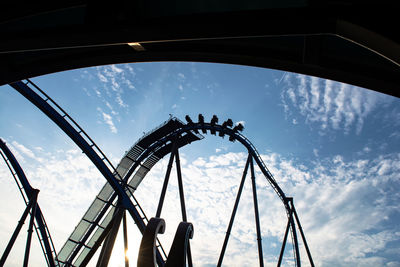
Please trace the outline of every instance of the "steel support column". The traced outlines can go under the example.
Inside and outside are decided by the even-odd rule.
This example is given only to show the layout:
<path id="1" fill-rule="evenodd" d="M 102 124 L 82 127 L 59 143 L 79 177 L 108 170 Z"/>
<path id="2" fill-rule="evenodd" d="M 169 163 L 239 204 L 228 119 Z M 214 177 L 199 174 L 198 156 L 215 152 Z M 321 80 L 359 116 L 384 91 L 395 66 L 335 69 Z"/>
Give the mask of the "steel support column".
<path id="1" fill-rule="evenodd" d="M 259 215 L 258 206 L 257 193 L 255 179 L 254 167 L 252 157 L 250 158 L 251 178 L 252 183 L 253 199 L 254 205 L 255 217 L 257 236 L 258 249 L 259 255 L 259 259 L 260 267 L 264 267 L 263 258 L 262 241 L 261 237 L 261 233 Z"/>
<path id="2" fill-rule="evenodd" d="M 278 262 L 277 266 L 280 267 L 282 261 L 285 248 L 287 240 L 288 233 L 291 225 L 291 221 L 290 217 L 292 217 L 292 213 L 291 211 L 289 216 L 288 221 L 286 228 L 283 241 L 282 240 L 282 245 Z"/>
<path id="3" fill-rule="evenodd" d="M 144 222 L 139 213 L 124 190 L 100 156 L 95 152 L 93 148 L 85 139 L 77 130 L 65 119 L 66 113 L 56 104 L 58 109 L 65 114 L 62 114 L 56 110 L 47 102 L 50 98 L 45 99 L 40 96 L 29 87 L 21 81 L 10 84 L 16 90 L 44 113 L 65 132 L 88 157 L 93 163 L 103 176 L 109 183 L 115 192 L 120 197 L 123 207 L 127 209 L 137 225 L 141 233 L 143 233 L 146 227 Z M 163 266 L 164 262 L 157 248 L 157 260 L 159 265 Z M 75 249 L 69 260 L 71 262 L 77 254 L 79 250 Z M 81 244 L 87 240 L 81 240 Z M 36 88 L 39 88 L 35 85 Z"/>
<path id="4" fill-rule="evenodd" d="M 293 237 L 294 246 L 295 254 L 295 259 L 296 265 L 297 267 L 301 267 L 301 265 L 299 249 L 297 235 L 295 223 L 293 219 L 293 216 L 289 216 L 289 218 L 291 226 L 291 230 Z M 293 198 L 287 198 L 290 208 L 290 212 L 293 213 L 294 206 L 293 203 Z"/>
<path id="5" fill-rule="evenodd" d="M 33 195 L 35 190 L 30 184 L 26 176 L 18 162 L 3 140 L 0 139 L 0 149 L 5 153 L 6 159 L 2 153 L 3 158 L 8 160 L 15 172 L 15 173 L 13 171 L 7 163 L 8 166 L 15 179 L 15 174 L 17 175 L 18 179 L 19 180 L 26 195 L 30 199 Z M 42 241 L 44 246 L 45 253 L 45 257 L 47 262 L 50 267 L 55 267 L 55 263 L 54 261 L 52 248 L 55 250 L 49 233 L 46 225 L 39 205 L 37 205 L 35 213 L 34 213 L 38 229 L 42 237 Z M 22 194 L 21 187 L 20 189 Z M 18 182 L 17 185 L 19 187 Z"/>
<path id="6" fill-rule="evenodd" d="M 99 267 L 107 266 L 113 249 L 118 232 L 120 226 L 124 211 L 121 207 L 120 209 L 116 209 L 115 215 L 113 219 L 112 225 L 113 225 L 110 231 L 105 240 L 96 266 Z"/>
<path id="7" fill-rule="evenodd" d="M 30 211 L 33 205 L 36 205 L 36 201 L 32 201 L 32 199 L 28 204 L 23 213 L 18 223 L 16 228 L 13 233 L 7 246 L 0 260 L 0 266 L 4 266 L 6 260 L 15 242 L 22 227 L 25 222 L 26 218 Z"/>
<path id="8" fill-rule="evenodd" d="M 41 97 L 28 86 L 21 81 L 19 81 L 14 83 L 10 84 L 16 90 L 44 113 L 65 132 L 88 157 L 108 182 L 121 199 L 123 205 L 129 212 L 137 224 L 140 231 L 143 232 L 145 228 L 145 224 L 124 190 L 105 163 L 93 149 L 92 147 L 69 122 L 65 120 L 66 114 L 59 106 L 58 107 L 65 115 L 62 115 L 49 104 L 46 100 Z"/>
<path id="9" fill-rule="evenodd" d="M 156 214 L 155 218 L 160 218 L 164 200 L 168 184 L 171 171 L 173 163 L 175 152 L 177 145 L 177 139 L 176 139 L 171 142 L 173 142 L 171 152 L 169 161 L 163 185 L 160 197 Z"/>
<path id="10" fill-rule="evenodd" d="M 295 216 L 296 222 L 298 226 L 303 242 L 309 259 L 309 261 L 312 267 L 314 267 L 314 265 L 310 250 L 309 249 L 306 239 L 297 214 L 296 210 L 294 206 L 293 202 L 292 200 L 292 204 L 293 212 Z"/>
<path id="11" fill-rule="evenodd" d="M 176 149 L 175 154 L 176 167 L 179 190 L 181 209 L 183 222 L 187 222 L 187 217 L 186 210 L 184 193 L 182 177 L 180 162 L 179 151 L 180 150 Z M 188 240 L 187 248 L 187 252 L 188 266 L 191 267 L 193 266 L 190 245 L 190 241 Z"/>
<path id="12" fill-rule="evenodd" d="M 88 254 L 84 259 L 81 264 L 81 266 L 86 266 L 103 242 L 103 240 L 105 240 L 112 229 L 113 228 L 113 224 L 111 221 L 101 234 L 98 239 L 92 247 Z M 114 212 L 116 212 L 115 210 Z"/>
<path id="13" fill-rule="evenodd" d="M 124 246 L 125 263 L 125 267 L 129 267 L 129 258 L 127 254 L 128 252 L 128 240 L 127 227 L 126 212 L 124 209 L 123 214 L 123 228 Z"/>
<path id="14" fill-rule="evenodd" d="M 31 215 L 29 224 L 28 228 L 28 232 L 26 246 L 25 251 L 23 267 L 28 267 L 28 264 L 30 251 L 32 236 L 33 229 L 34 223 L 34 216 L 36 212 L 37 204 L 37 199 L 39 191 L 40 190 L 34 189 L 33 191 L 31 200 L 33 203 L 31 210 Z"/>
<path id="15" fill-rule="evenodd" d="M 217 266 L 220 267 L 222 264 L 223 259 L 224 255 L 227 245 L 231 231 L 236 213 L 240 199 L 245 180 L 250 162 L 251 155 L 249 153 L 247 160 L 243 173 L 236 198 L 233 210 L 231 216 L 227 231 L 225 237 L 222 249 L 221 250 Z"/>

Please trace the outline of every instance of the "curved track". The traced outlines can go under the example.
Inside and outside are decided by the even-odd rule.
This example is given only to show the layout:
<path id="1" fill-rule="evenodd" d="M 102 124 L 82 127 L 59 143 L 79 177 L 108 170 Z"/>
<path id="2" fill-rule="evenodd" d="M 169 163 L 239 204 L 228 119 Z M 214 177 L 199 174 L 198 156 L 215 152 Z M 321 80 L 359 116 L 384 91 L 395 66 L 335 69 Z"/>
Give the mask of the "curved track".
<path id="1" fill-rule="evenodd" d="M 64 131 L 88 157 L 104 177 L 107 181 L 114 193 L 114 199 L 106 201 L 107 206 L 111 205 L 113 201 L 118 196 L 119 205 L 128 211 L 142 233 L 146 227 L 143 217 L 137 209 L 138 203 L 133 203 L 131 199 L 126 192 L 124 186 L 118 173 L 104 154 L 88 135 L 84 131 L 66 112 L 35 84 L 28 79 L 26 83 L 20 81 L 10 84 L 16 90 L 44 113 Z M 69 266 L 73 266 L 72 261 L 80 251 L 81 248 L 92 249 L 84 244 L 93 233 L 85 227 L 83 236 L 79 235 L 80 239 L 69 239 L 70 243 L 65 246 L 68 250 L 66 261 L 64 261 L 64 250 L 62 249 L 59 254 L 58 261 L 64 265 Z M 164 261 L 160 253 L 157 250 L 157 258 L 160 265 L 164 265 Z M 99 225 L 99 219 L 96 218 L 95 221 L 89 221 L 89 225 Z M 114 217 L 111 216 L 110 221 Z"/>
<path id="2" fill-rule="evenodd" d="M 199 134 L 199 130 L 223 137 L 227 135 L 230 141 L 238 141 L 247 149 L 249 154 L 242 180 L 241 188 L 249 166 L 251 171 L 260 263 L 263 267 L 263 255 L 262 251 L 257 199 L 256 193 L 253 160 L 283 203 L 287 213 L 288 221 L 278 263 L 280 265 L 285 247 L 289 228 L 291 232 L 296 265 L 300 267 L 300 258 L 296 228 L 297 224 L 306 249 L 311 266 L 314 266 L 308 246 L 293 204 L 293 199 L 286 196 L 266 166 L 252 143 L 235 128 L 231 129 L 232 121 L 218 125 L 214 119 L 209 123 L 204 123 L 204 118 L 198 123 L 193 123 L 189 117 L 187 125 L 175 118 L 171 118 L 159 127 L 144 136 L 127 152 L 115 169 L 100 149 L 75 121 L 57 104 L 36 85 L 28 79 L 26 83 L 20 82 L 9 84 L 40 109 L 62 129 L 83 151 L 103 175 L 107 182 L 95 199 L 63 247 L 58 254 L 58 262 L 63 266 L 85 266 L 102 243 L 115 230 L 115 225 L 121 217 L 124 210 L 128 210 L 142 234 L 149 220 L 135 198 L 133 194 L 152 167 L 167 154 L 171 154 L 170 160 L 161 195 L 156 217 L 160 216 L 166 189 L 172 164 L 174 157 L 179 161 L 178 149 L 197 140 L 201 140 L 203 136 Z M 237 198 L 218 264 L 221 265 L 229 235 L 231 225 L 234 219 L 238 202 L 240 198 L 240 188 Z M 167 257 L 161 244 L 156 242 L 156 257 L 158 266 L 164 266 Z M 181 201 L 182 215 L 185 213 L 183 193 L 182 187 Z"/>
<path id="3" fill-rule="evenodd" d="M 179 148 L 204 138 L 199 132 L 200 130 L 204 133 L 208 131 L 221 136 L 228 135 L 231 141 L 235 140 L 241 143 L 247 149 L 249 154 L 258 166 L 271 186 L 282 201 L 286 210 L 292 235 L 294 247 L 294 256 L 299 266 L 300 264 L 298 246 L 293 216 L 294 208 L 292 198 L 287 198 L 266 166 L 258 152 L 252 143 L 243 135 L 238 131 L 221 125 L 208 123 L 193 123 L 185 124 L 177 118 L 171 118 L 160 126 L 144 136 L 131 147 L 119 163 L 117 169 L 124 182 L 131 191 L 135 191 L 147 174 L 156 163 L 165 156 L 172 152 L 174 143 Z M 97 197 L 98 200 L 108 187 L 107 183 Z M 311 255 L 306 243 L 305 243 L 308 255 L 312 263 Z M 110 217 L 113 211 L 111 209 L 105 218 Z M 102 239 L 98 239 L 90 241 L 101 243 Z M 96 199 L 89 210 L 93 209 Z M 301 232 L 304 242 L 305 238 L 301 229 Z M 301 227 L 298 220 L 297 225 Z M 282 254 L 284 249 L 282 245 Z M 287 232 L 284 239 L 286 240 Z"/>
<path id="4" fill-rule="evenodd" d="M 29 205 L 29 200 L 33 197 L 35 189 L 31 186 L 22 169 L 18 162 L 4 141 L 0 138 L 0 153 L 10 171 L 27 206 Z M 39 204 L 36 204 L 35 215 L 35 219 L 34 228 L 37 235 L 48 266 L 52 267 L 59 266 L 56 260 L 57 256 L 51 236 L 43 215 L 39 206 Z"/>

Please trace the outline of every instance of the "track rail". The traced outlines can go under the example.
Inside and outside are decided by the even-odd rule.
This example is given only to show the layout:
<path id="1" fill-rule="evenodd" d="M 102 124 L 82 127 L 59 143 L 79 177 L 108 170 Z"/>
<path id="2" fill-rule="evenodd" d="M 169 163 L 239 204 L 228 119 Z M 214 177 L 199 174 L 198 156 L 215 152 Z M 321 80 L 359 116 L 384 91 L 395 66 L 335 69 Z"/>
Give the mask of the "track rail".
<path id="1" fill-rule="evenodd" d="M 233 138 L 243 144 L 254 158 L 257 164 L 271 186 L 282 201 L 289 211 L 290 209 L 287 205 L 286 195 L 283 191 L 279 186 L 275 179 L 263 161 L 259 153 L 251 142 L 245 136 L 240 133 L 229 128 L 223 127 L 220 125 L 212 125 L 208 123 L 201 124 L 199 123 L 194 124 L 188 124 L 181 128 L 175 130 L 169 133 L 162 138 L 152 144 L 148 147 L 144 149 L 137 161 L 138 162 L 142 162 L 146 158 L 153 152 L 162 146 L 164 146 L 167 142 L 172 140 L 174 136 L 181 135 L 187 132 L 202 130 L 214 130 L 217 132 L 221 132 Z M 135 163 L 129 171 L 126 177 L 132 175 L 139 163 Z"/>
<path id="2" fill-rule="evenodd" d="M 190 134 L 200 136 L 198 129 L 205 133 L 209 130 L 214 135 L 218 132 L 220 136 L 230 136 L 229 141 L 237 141 L 244 145 L 275 192 L 284 204 L 288 218 L 292 218 L 293 209 L 288 203 L 292 200 L 286 196 L 267 167 L 253 144 L 243 135 L 234 129 L 227 127 L 227 122 L 222 125 L 201 122 L 193 123 L 189 118 L 188 123 L 161 133 L 156 129 L 143 136 L 123 158 L 119 166 L 115 168 L 105 155 L 84 130 L 57 104 L 35 84 L 29 80 L 25 83 L 21 81 L 9 84 L 42 111 L 62 129 L 82 150 L 99 170 L 107 181 L 106 186 L 110 186 L 113 191 L 105 201 L 106 208 L 98 212 L 96 221 L 87 221 L 94 225 L 99 225 L 101 218 L 108 212 L 105 221 L 114 211 L 110 206 L 115 206 L 118 199 L 118 205 L 128 210 L 142 234 L 148 221 L 147 217 L 134 197 L 132 192 L 137 188 L 148 172 L 161 158 L 172 151 L 173 140 L 180 140 L 179 148 L 193 141 L 202 139 L 197 137 L 193 139 L 187 138 Z M 97 234 L 92 232 L 96 229 L 92 226 L 79 241 L 73 241 L 77 244 L 68 256 L 68 260 L 63 262 L 66 266 L 73 266 L 72 262 L 82 247 L 92 249 L 84 243 Z M 156 246 L 157 262 L 160 267 L 165 265 L 165 253 L 160 244 Z M 290 223 L 290 229 L 295 240 L 297 265 L 299 265 L 299 259 L 295 226 L 293 219 Z M 122 164 L 124 159 L 130 159 L 130 163 L 123 167 L 123 172 L 118 169 Z M 170 118 L 164 125 L 171 121 L 180 121 L 175 118 Z M 158 128 L 163 130 L 163 125 Z M 135 180 L 137 173 L 139 178 Z M 297 225 L 301 228 L 299 221 Z M 162 254 L 158 248 L 161 247 Z"/>
<path id="3" fill-rule="evenodd" d="M 146 225 L 135 206 L 126 192 L 123 186 L 120 182 L 113 174 L 117 174 L 116 170 L 94 142 L 72 118 L 57 104 L 35 84 L 28 79 L 25 83 L 21 81 L 9 84 L 22 95 L 43 112 L 65 132 L 88 157 L 108 182 L 118 197 L 121 204 L 130 214 L 141 232 L 143 233 Z M 163 266 L 164 262 L 159 251 L 157 251 L 159 265 Z M 81 240 L 76 244 L 79 246 L 83 246 L 86 240 Z M 78 250 L 74 250 L 72 259 L 78 254 Z M 66 262 L 65 265 L 72 266 L 72 262 Z"/>
<path id="4" fill-rule="evenodd" d="M 30 184 L 18 162 L 4 141 L 0 138 L 0 153 L 11 173 L 16 183 L 24 201 L 27 206 L 34 192 L 34 190 Z M 57 253 L 44 217 L 38 204 L 36 204 L 35 215 L 35 221 L 33 225 L 48 266 L 52 267 L 59 266 L 57 262 Z"/>

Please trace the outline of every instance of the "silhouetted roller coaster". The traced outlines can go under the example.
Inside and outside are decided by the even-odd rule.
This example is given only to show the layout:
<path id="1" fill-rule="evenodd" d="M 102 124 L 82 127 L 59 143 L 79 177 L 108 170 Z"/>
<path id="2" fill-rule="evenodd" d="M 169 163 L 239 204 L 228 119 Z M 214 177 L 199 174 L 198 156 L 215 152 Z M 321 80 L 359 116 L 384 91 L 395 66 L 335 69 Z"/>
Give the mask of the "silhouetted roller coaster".
<path id="1" fill-rule="evenodd" d="M 2 139 L 0 143 L 1 154 L 16 182 L 26 204 L 26 208 L 0 260 L 0 266 L 4 265 L 25 220 L 29 217 L 29 228 L 23 266 L 28 266 L 32 233 L 35 229 L 48 266 L 86 266 L 101 246 L 101 250 L 97 262 L 97 266 L 107 266 L 121 222 L 123 228 L 125 248 L 127 247 L 126 210 L 132 218 L 142 234 L 142 239 L 138 255 L 137 267 L 154 266 L 193 266 L 190 244 L 196 222 L 187 222 L 186 208 L 179 153 L 179 149 L 204 138 L 203 134 L 208 133 L 222 137 L 228 136 L 230 141 L 237 141 L 247 149 L 248 155 L 221 250 L 216 266 L 222 265 L 247 173 L 250 171 L 257 238 L 259 265 L 264 267 L 264 262 L 255 175 L 255 165 L 259 168 L 264 177 L 282 202 L 287 214 L 287 222 L 278 259 L 277 266 L 281 265 L 289 233 L 291 234 L 295 266 L 301 266 L 298 234 L 300 234 L 310 265 L 314 266 L 311 254 L 292 199 L 286 196 L 265 164 L 254 146 L 241 132 L 244 127 L 240 123 L 234 126 L 231 118 L 218 125 L 218 117 L 214 115 L 208 123 L 200 113 L 197 122 L 186 116 L 187 124 L 173 117 L 138 140 L 126 153 L 115 169 L 103 152 L 77 123 L 56 103 L 42 90 L 30 80 L 9 84 L 16 90 L 43 112 L 63 130 L 90 159 L 107 181 L 61 249 L 56 251 L 47 226 L 37 200 L 39 190 L 32 188 L 20 165 Z M 166 223 L 161 217 L 162 208 L 174 160 L 177 172 L 182 221 L 179 225 L 168 256 L 156 235 L 164 232 Z M 155 217 L 148 218 L 135 197 L 134 193 L 153 166 L 168 154 L 169 159 Z M 125 259 L 127 267 L 129 262 Z"/>

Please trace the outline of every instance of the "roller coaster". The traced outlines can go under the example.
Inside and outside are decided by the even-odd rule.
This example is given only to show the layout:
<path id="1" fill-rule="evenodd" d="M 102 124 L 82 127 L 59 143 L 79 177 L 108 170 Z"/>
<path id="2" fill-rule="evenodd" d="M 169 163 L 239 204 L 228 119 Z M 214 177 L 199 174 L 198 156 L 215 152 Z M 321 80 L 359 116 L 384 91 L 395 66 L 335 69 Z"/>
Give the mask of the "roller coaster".
<path id="1" fill-rule="evenodd" d="M 315 266 L 294 205 L 293 198 L 286 196 L 269 170 L 254 146 L 241 132 L 244 127 L 240 124 L 234 125 L 230 119 L 218 125 L 218 117 L 214 115 L 210 122 L 206 122 L 200 113 L 197 122 L 186 116 L 187 123 L 173 117 L 142 137 L 129 149 L 115 168 L 107 157 L 75 120 L 31 80 L 13 82 L 10 85 L 45 114 L 65 132 L 86 155 L 107 181 L 60 250 L 56 251 L 43 215 L 37 200 L 39 190 L 32 188 L 20 165 L 4 141 L 0 141 L 0 152 L 14 179 L 26 204 L 26 208 L 0 260 L 0 266 L 4 265 L 25 220 L 30 216 L 28 236 L 24 258 L 24 266 L 28 266 L 33 228 L 38 237 L 47 265 L 51 267 L 58 266 L 86 266 L 101 246 L 101 250 L 97 262 L 97 266 L 107 266 L 110 258 L 118 231 L 122 222 L 124 230 L 124 243 L 127 248 L 126 211 L 131 216 L 142 235 L 138 258 L 137 266 L 193 266 L 190 240 L 193 236 L 196 222 L 187 222 L 186 208 L 180 160 L 179 149 L 192 143 L 204 139 L 204 135 L 208 133 L 222 137 L 229 136 L 229 141 L 241 143 L 247 151 L 248 155 L 221 250 L 216 265 L 222 266 L 226 250 L 247 174 L 250 170 L 256 229 L 259 265 L 264 267 L 264 257 L 261 239 L 261 232 L 256 185 L 255 167 L 257 166 L 282 203 L 287 215 L 287 222 L 278 259 L 277 266 L 281 266 L 289 233 L 292 239 L 294 265 L 301 266 L 302 262 L 299 247 L 300 236 L 306 252 L 309 265 Z M 166 222 L 161 217 L 162 210 L 171 172 L 175 161 L 177 174 L 182 221 L 179 225 L 168 255 L 156 235 L 164 232 Z M 169 158 L 155 217 L 149 218 L 135 197 L 135 192 L 152 167 L 168 154 Z M 130 265 L 126 258 L 125 267 Z"/>

